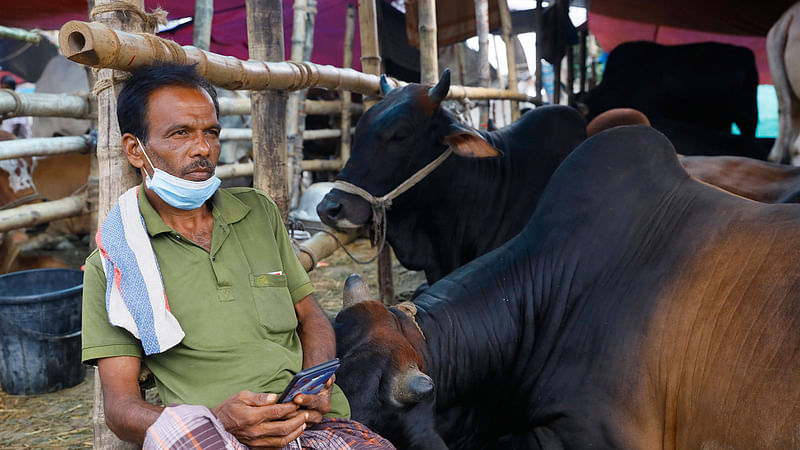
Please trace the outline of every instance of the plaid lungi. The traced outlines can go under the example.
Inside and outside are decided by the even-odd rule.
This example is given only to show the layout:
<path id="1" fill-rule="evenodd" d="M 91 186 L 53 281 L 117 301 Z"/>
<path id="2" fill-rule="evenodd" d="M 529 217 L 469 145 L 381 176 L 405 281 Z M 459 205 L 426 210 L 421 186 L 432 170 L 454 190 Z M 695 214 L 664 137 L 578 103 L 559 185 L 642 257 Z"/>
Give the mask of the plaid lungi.
<path id="1" fill-rule="evenodd" d="M 247 446 L 239 442 L 234 436 L 227 432 L 217 418 L 206 407 L 194 405 L 177 405 L 167 407 L 152 426 L 147 431 L 143 449 L 159 449 L 248 450 Z M 321 422 L 306 429 L 301 436 L 284 448 L 284 450 L 344 450 L 348 449 L 357 450 L 395 449 L 390 442 L 356 421 L 338 418 L 324 418 Z"/>

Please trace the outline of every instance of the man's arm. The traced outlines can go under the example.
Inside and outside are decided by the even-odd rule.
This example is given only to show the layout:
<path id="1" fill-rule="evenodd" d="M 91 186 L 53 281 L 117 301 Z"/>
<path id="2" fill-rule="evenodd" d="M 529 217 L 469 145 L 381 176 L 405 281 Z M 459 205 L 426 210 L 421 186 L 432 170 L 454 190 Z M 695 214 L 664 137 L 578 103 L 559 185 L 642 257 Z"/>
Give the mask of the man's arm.
<path id="1" fill-rule="evenodd" d="M 295 309 L 298 321 L 298 332 L 303 352 L 303 368 L 307 368 L 334 358 L 336 353 L 335 340 L 335 335 L 329 320 L 312 295 L 308 295 L 295 304 Z M 335 374 L 326 384 L 325 388 L 316 395 L 297 395 L 293 402 L 309 411 L 306 422 L 310 424 L 319 423 L 324 415 L 331 410 L 330 397 Z"/>
<path id="2" fill-rule="evenodd" d="M 147 430 L 157 419 L 162 411 L 162 407 L 149 403 L 142 399 L 138 379 L 141 363 L 140 358 L 128 356 L 119 356 L 99 359 L 98 366 L 103 395 L 105 420 L 110 430 L 121 439 L 142 444 Z"/>
<path id="3" fill-rule="evenodd" d="M 298 332 L 303 352 L 303 368 L 307 368 L 334 358 L 336 352 L 334 332 L 329 320 L 312 295 L 308 295 L 296 303 L 295 307 L 298 323 Z"/>

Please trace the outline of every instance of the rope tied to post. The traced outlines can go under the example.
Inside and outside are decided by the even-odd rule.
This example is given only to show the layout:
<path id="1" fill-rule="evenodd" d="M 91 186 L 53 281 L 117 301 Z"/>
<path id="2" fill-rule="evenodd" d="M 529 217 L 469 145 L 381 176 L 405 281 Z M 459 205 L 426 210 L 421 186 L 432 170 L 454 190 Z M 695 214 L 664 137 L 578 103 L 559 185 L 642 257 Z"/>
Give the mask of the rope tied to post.
<path id="1" fill-rule="evenodd" d="M 0 113 L 0 122 L 8 118 L 13 117 L 21 115 L 22 101 L 18 94 L 15 90 L 11 89 L 2 89 L 0 91 L 9 94 L 14 99 L 15 105 L 13 109 L 4 113 Z"/>
<path id="2" fill-rule="evenodd" d="M 113 1 L 113 2 L 95 6 L 91 11 L 89 15 L 90 20 L 95 20 L 95 16 L 106 13 L 115 12 L 122 12 L 123 14 L 132 13 L 140 18 L 144 25 L 146 30 L 151 30 L 154 34 L 158 25 L 166 25 L 168 13 L 159 6 L 149 14 L 134 4 L 123 1 Z"/>
<path id="3" fill-rule="evenodd" d="M 380 244 L 376 255 L 368 261 L 363 263 L 356 260 L 357 263 L 365 264 L 374 261 L 382 251 L 385 243 L 387 224 L 386 212 L 391 206 L 393 199 L 394 199 L 417 184 L 445 161 L 453 152 L 452 148 L 448 147 L 442 154 L 415 173 L 410 177 L 388 193 L 380 197 L 376 197 L 364 189 L 360 187 L 345 181 L 339 180 L 334 181 L 333 188 L 361 197 L 370 204 L 372 212 L 372 245 Z"/>

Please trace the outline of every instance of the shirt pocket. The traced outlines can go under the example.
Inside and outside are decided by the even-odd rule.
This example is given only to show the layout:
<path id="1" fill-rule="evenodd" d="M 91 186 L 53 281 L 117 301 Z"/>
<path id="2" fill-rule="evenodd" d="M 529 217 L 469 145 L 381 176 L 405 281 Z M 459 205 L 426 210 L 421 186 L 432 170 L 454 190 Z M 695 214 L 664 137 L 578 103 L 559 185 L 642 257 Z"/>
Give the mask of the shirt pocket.
<path id="1" fill-rule="evenodd" d="M 250 274 L 250 282 L 256 309 L 261 324 L 271 333 L 283 333 L 295 330 L 298 324 L 296 314 L 289 290 L 285 274 L 268 273 L 264 274 Z"/>

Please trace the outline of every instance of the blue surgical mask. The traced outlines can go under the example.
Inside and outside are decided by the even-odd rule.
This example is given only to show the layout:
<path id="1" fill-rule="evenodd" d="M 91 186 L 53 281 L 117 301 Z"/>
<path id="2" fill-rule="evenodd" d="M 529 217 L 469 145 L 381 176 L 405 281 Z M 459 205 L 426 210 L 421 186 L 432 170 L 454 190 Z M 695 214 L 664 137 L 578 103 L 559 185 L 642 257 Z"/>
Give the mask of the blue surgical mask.
<path id="1" fill-rule="evenodd" d="M 163 200 L 168 204 L 176 208 L 184 210 L 191 210 L 196 209 L 203 205 L 214 193 L 218 188 L 221 182 L 219 178 L 214 175 L 203 181 L 191 181 L 176 177 L 154 166 L 147 155 L 141 142 L 137 137 L 136 139 L 147 161 L 153 169 L 154 173 L 152 179 L 145 170 L 146 177 L 145 182 L 146 186 L 153 191 Z"/>

